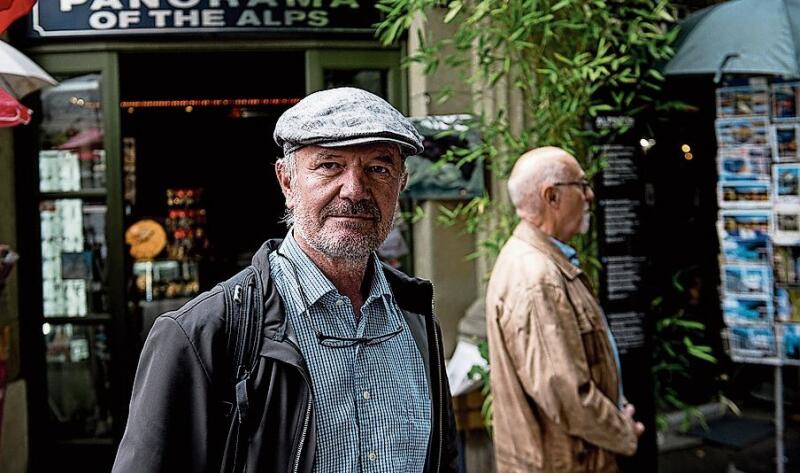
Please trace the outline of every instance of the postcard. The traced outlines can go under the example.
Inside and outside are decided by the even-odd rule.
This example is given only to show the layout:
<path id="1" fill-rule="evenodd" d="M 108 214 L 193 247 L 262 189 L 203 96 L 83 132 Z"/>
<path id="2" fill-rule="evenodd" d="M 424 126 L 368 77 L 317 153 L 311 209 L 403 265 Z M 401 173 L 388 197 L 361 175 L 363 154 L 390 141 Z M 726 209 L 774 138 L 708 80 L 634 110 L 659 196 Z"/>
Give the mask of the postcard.
<path id="1" fill-rule="evenodd" d="M 771 205 L 771 194 L 770 183 L 766 181 L 730 181 L 728 182 L 718 182 L 718 199 L 720 208 L 769 208 Z"/>
<path id="2" fill-rule="evenodd" d="M 793 124 L 780 124 L 771 126 L 770 130 L 771 134 L 772 152 L 776 162 L 794 162 L 800 160 L 800 152 L 798 149 L 798 137 L 800 137 L 800 126 Z"/>
<path id="3" fill-rule="evenodd" d="M 800 360 L 800 325 L 796 324 L 786 324 L 781 326 L 782 333 L 783 357 L 794 360 Z"/>
<path id="4" fill-rule="evenodd" d="M 773 222 L 771 227 L 773 242 L 778 245 L 800 245 L 800 203 L 782 203 L 776 203 L 773 212 Z"/>
<path id="5" fill-rule="evenodd" d="M 765 236 L 769 236 L 771 228 L 771 211 L 758 209 L 748 210 L 741 210 L 723 209 L 719 211 L 720 235 L 721 238 L 753 239 Z"/>
<path id="6" fill-rule="evenodd" d="M 769 119 L 766 117 L 748 117 L 746 118 L 720 118 L 716 120 L 716 131 L 719 148 L 751 145 L 756 146 L 769 146 Z"/>
<path id="7" fill-rule="evenodd" d="M 800 247 L 796 246 L 785 246 L 775 245 L 773 248 L 773 265 L 775 277 L 775 283 L 779 285 L 800 285 Z"/>
<path id="8" fill-rule="evenodd" d="M 773 184 L 774 200 L 776 204 L 792 202 L 800 203 L 800 163 L 796 164 L 779 164 L 773 165 Z"/>
<path id="9" fill-rule="evenodd" d="M 732 356 L 736 357 L 751 358 L 776 357 L 776 346 L 775 333 L 772 326 L 766 325 L 731 325 L 728 329 L 729 344 Z"/>
<path id="10" fill-rule="evenodd" d="M 722 264 L 722 272 L 723 290 L 726 296 L 737 294 L 744 295 L 754 295 L 771 296 L 772 292 L 772 287 L 771 268 L 768 266 L 741 264 Z"/>
<path id="11" fill-rule="evenodd" d="M 773 322 L 774 314 L 772 302 L 769 297 L 759 296 L 727 296 L 723 298 L 723 314 L 726 324 L 767 323 Z"/>
<path id="12" fill-rule="evenodd" d="M 799 82 L 788 82 L 786 83 L 777 83 L 772 85 L 772 118 L 777 121 L 797 119 L 798 115 L 798 90 Z"/>
<path id="13" fill-rule="evenodd" d="M 800 322 L 800 287 L 775 287 L 776 313 L 776 320 L 784 322 Z"/>
<path id="14" fill-rule="evenodd" d="M 720 243 L 724 260 L 727 263 L 765 264 L 769 264 L 771 260 L 770 253 L 770 239 L 767 236 L 750 239 L 742 239 L 734 238 L 722 239 Z"/>
<path id="15" fill-rule="evenodd" d="M 742 147 L 724 148 L 719 148 L 717 157 L 719 180 L 724 181 L 759 180 L 769 180 L 771 176 L 772 151 L 769 147 L 741 146 Z"/>
<path id="16" fill-rule="evenodd" d="M 724 117 L 749 116 L 756 115 L 767 115 L 769 112 L 769 95 L 768 90 L 764 87 L 742 86 L 735 87 L 722 87 L 717 89 L 717 117 Z"/>

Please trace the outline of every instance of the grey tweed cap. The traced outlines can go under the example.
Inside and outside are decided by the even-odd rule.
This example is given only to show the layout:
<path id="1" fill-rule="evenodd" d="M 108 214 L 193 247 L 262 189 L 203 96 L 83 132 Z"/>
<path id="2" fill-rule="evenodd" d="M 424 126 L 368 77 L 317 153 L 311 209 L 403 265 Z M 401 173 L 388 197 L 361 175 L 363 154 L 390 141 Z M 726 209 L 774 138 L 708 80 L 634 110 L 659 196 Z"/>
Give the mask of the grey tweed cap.
<path id="1" fill-rule="evenodd" d="M 309 95 L 283 113 L 278 119 L 274 132 L 274 141 L 282 147 L 285 155 L 293 152 L 306 145 L 315 145 L 325 147 L 339 147 L 374 142 L 393 142 L 400 145 L 404 156 L 420 154 L 423 150 L 422 138 L 409 120 L 385 100 L 369 92 L 357 88 L 343 87 L 317 92 Z"/>

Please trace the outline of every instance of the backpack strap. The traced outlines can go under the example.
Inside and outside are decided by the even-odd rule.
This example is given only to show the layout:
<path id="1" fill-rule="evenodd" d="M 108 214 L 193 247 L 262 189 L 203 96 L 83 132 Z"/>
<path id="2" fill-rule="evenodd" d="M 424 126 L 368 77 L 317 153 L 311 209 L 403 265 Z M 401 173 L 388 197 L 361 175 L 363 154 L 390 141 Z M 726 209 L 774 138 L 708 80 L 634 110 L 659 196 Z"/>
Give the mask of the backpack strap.
<path id="1" fill-rule="evenodd" d="M 236 413 L 240 427 L 246 423 L 249 406 L 248 392 L 249 388 L 248 383 L 250 376 L 257 364 L 262 335 L 264 316 L 263 286 L 259 270 L 251 265 L 220 285 L 224 292 L 228 359 L 230 359 L 230 382 L 235 387 Z"/>

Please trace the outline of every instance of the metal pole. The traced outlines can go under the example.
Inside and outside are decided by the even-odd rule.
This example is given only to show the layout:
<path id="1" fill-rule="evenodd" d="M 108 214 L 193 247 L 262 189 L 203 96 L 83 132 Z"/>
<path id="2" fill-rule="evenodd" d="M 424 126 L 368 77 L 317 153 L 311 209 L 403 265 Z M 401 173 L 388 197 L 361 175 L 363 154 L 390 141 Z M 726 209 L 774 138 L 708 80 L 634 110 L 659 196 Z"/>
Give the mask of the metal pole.
<path id="1" fill-rule="evenodd" d="M 776 469 L 777 473 L 784 473 L 785 469 L 784 442 L 784 433 L 783 392 L 782 365 L 775 366 L 774 384 L 775 394 L 774 392 L 775 410 L 775 427 Z"/>

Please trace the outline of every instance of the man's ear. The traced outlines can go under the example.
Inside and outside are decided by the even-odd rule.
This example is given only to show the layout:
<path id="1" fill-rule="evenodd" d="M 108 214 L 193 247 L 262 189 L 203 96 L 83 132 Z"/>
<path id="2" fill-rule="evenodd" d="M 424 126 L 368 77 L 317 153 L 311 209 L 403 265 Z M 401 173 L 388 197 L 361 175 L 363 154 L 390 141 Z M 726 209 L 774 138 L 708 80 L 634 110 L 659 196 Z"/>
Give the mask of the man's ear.
<path id="1" fill-rule="evenodd" d="M 556 188 L 552 186 L 549 186 L 544 189 L 543 194 L 545 202 L 549 205 L 557 206 L 559 202 L 559 196 Z"/>
<path id="2" fill-rule="evenodd" d="M 277 179 L 285 199 L 287 208 L 293 208 L 293 190 L 291 186 L 290 172 L 287 168 L 288 164 L 284 158 L 276 162 L 275 169 Z"/>

